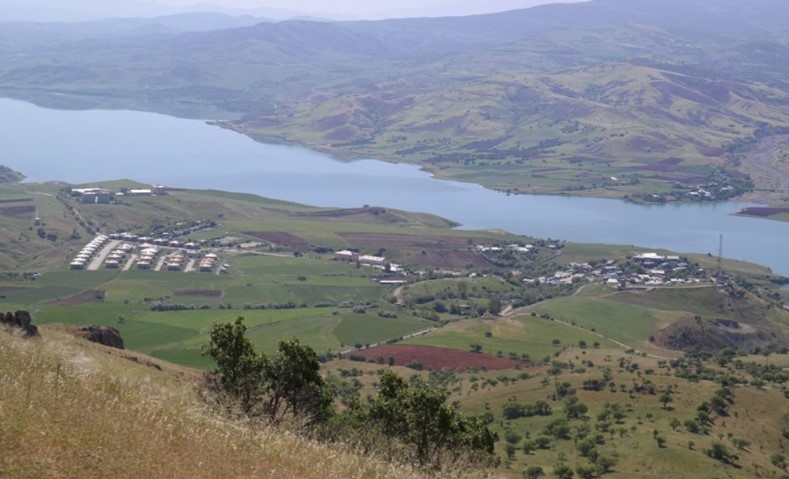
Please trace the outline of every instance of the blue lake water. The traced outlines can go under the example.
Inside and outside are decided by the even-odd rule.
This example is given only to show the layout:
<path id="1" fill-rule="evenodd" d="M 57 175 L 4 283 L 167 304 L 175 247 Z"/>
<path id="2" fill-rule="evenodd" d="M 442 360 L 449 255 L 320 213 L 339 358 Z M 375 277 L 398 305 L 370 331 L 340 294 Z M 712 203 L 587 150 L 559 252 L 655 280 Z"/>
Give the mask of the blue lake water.
<path id="1" fill-rule="evenodd" d="M 207 188 L 249 193 L 320 206 L 357 207 L 365 204 L 432 213 L 458 222 L 468 229 L 497 228 L 520 234 L 580 242 L 621 244 L 670 249 L 678 252 L 717 253 L 720 233 L 724 235 L 724 256 L 767 265 L 780 274 L 789 275 L 789 223 L 731 216 L 747 204 L 732 202 L 640 206 L 616 200 L 528 195 L 511 196 L 482 188 L 478 185 L 438 180 L 414 166 L 369 160 L 346 162 L 304 148 L 262 144 L 234 132 L 207 125 L 204 121 L 180 119 L 152 113 L 98 110 L 82 111 L 45 109 L 17 100 L 0 99 L 3 123 L 0 133 L 0 163 L 26 174 L 29 181 L 61 180 L 76 183 L 125 178 L 186 188 Z"/>

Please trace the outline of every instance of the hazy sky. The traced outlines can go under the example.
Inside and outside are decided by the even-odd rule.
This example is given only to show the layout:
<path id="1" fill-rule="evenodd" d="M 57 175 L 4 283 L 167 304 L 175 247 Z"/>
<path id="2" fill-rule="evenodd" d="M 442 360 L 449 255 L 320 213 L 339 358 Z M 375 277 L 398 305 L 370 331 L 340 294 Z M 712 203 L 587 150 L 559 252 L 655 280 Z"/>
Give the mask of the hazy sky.
<path id="1" fill-rule="evenodd" d="M 365 16 L 384 17 L 394 15 L 465 15 L 475 13 L 482 13 L 529 7 L 546 3 L 557 3 L 556 0 L 402 0 L 294 0 L 287 1 L 277 0 L 211 0 L 211 3 L 227 7 L 248 9 L 264 7 L 318 14 Z M 194 0 L 145 0 L 164 3 L 175 6 L 185 6 L 194 4 Z"/>
<path id="2" fill-rule="evenodd" d="M 546 3 L 570 3 L 584 0 L 52 0 L 0 0 L 0 20 L 36 20 L 47 21 L 63 19 L 70 20 L 104 18 L 111 16 L 125 17 L 132 16 L 151 16 L 191 11 L 220 11 L 237 14 L 244 13 L 275 18 L 284 18 L 295 15 L 305 15 L 347 19 L 480 14 L 529 7 Z"/>

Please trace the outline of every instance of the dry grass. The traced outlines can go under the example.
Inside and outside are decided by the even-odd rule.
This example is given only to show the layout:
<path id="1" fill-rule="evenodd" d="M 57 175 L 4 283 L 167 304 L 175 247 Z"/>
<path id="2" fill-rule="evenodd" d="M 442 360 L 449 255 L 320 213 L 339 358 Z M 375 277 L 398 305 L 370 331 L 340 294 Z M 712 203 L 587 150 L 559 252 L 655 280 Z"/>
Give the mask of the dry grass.
<path id="1" fill-rule="evenodd" d="M 420 478 L 419 472 L 339 449 L 328 447 L 280 430 L 250 426 L 215 415 L 205 405 L 193 384 L 170 374 L 130 361 L 61 331 L 44 329 L 44 339 L 26 340 L 0 329 L 0 477 L 19 478 L 253 478 Z"/>

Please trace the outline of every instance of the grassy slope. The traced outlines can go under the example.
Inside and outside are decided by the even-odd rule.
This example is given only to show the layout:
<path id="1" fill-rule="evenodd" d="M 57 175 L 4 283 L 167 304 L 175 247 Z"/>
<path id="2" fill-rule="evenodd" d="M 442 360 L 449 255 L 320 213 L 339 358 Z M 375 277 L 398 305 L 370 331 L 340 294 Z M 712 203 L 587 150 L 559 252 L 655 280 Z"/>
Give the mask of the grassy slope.
<path id="1" fill-rule="evenodd" d="M 782 449 L 781 428 L 789 416 L 789 407 L 780 392 L 772 389 L 762 390 L 746 387 L 735 390 L 736 399 L 730 416 L 718 419 L 708 435 L 691 434 L 681 426 L 673 431 L 669 424 L 672 417 L 683 421 L 694 416 L 696 406 L 711 395 L 717 386 L 711 382 L 692 383 L 669 376 L 663 376 L 654 359 L 633 358 L 640 366 L 641 373 L 630 373 L 615 366 L 617 358 L 627 356 L 612 350 L 584 351 L 571 349 L 562 353 L 558 359 L 576 363 L 582 360 L 590 360 L 595 366 L 576 373 L 563 373 L 554 380 L 569 383 L 578 391 L 578 398 L 589 407 L 590 426 L 594 432 L 594 419 L 606 403 L 617 403 L 625 407 L 628 417 L 614 427 L 628 430 L 624 436 L 604 434 L 606 444 L 597 446 L 599 453 L 617 458 L 618 464 L 611 474 L 603 477 L 620 478 L 638 477 L 649 478 L 675 477 L 680 478 L 754 478 L 754 466 L 771 473 L 778 471 L 769 462 L 769 455 Z M 506 430 L 537 437 L 549 421 L 563 416 L 561 401 L 552 401 L 553 379 L 543 386 L 543 374 L 538 374 L 532 378 L 470 391 L 470 382 L 464 377 L 457 395 L 466 411 L 490 410 L 496 417 L 495 427 L 503 437 Z M 599 378 L 603 367 L 612 368 L 614 383 L 630 385 L 648 380 L 662 389 L 670 385 L 678 389 L 670 410 L 662 409 L 657 396 L 605 391 L 598 392 L 584 391 L 582 387 L 583 380 Z M 548 473 L 563 453 L 571 466 L 587 463 L 587 459 L 579 456 L 571 440 L 554 441 L 550 450 L 540 450 L 527 455 L 519 450 L 510 464 L 507 477 L 516 478 L 526 465 L 541 465 Z M 741 465 L 736 468 L 724 465 L 705 456 L 703 451 L 722 434 L 729 450 L 734 449 L 725 436 L 730 433 L 735 437 L 749 440 L 753 444 L 744 451 L 738 451 Z M 532 403 L 539 400 L 548 400 L 555 413 L 548 417 L 499 421 L 503 404 L 513 398 L 522 403 Z M 667 439 L 667 448 L 659 448 L 653 438 L 655 429 Z M 655 367 L 659 375 L 643 375 L 643 371 Z M 578 426 L 582 421 L 569 421 L 572 427 Z M 504 456 L 504 443 L 499 443 L 498 448 Z M 688 441 L 694 441 L 693 449 L 688 448 Z M 490 373 L 492 378 L 501 376 Z"/>
<path id="2" fill-rule="evenodd" d="M 164 365 L 164 372 L 124 359 L 121 354 L 74 338 L 57 330 L 44 328 L 41 340 L 23 340 L 0 329 L 0 376 L 3 386 L 0 390 L 0 450 L 0 476 L 32 479 L 64 477 L 102 478 L 198 478 L 235 477 L 276 478 L 289 477 L 324 478 L 421 477 L 410 470 L 346 451 L 331 449 L 284 432 L 260 427 L 255 428 L 220 417 L 209 411 L 197 394 L 192 379 L 178 378 L 171 366 Z"/>
<path id="3" fill-rule="evenodd" d="M 314 147 L 342 153 L 422 163 L 440 176 L 479 183 L 492 188 L 535 193 L 566 193 L 613 197 L 635 193 L 669 191 L 673 181 L 696 182 L 710 174 L 713 167 L 727 164 L 719 152 L 711 155 L 702 152 L 706 148 L 718 148 L 751 136 L 761 124 L 789 126 L 786 93 L 764 86 L 712 81 L 629 64 L 603 64 L 554 75 L 510 73 L 487 77 L 425 92 L 410 88 L 338 95 L 319 95 L 292 106 L 289 112 L 236 124 L 240 131 L 254 136 L 287 138 Z M 679 165 L 663 166 L 658 163 L 671 157 L 685 160 Z M 637 185 L 624 184 L 634 179 L 641 180 Z"/>

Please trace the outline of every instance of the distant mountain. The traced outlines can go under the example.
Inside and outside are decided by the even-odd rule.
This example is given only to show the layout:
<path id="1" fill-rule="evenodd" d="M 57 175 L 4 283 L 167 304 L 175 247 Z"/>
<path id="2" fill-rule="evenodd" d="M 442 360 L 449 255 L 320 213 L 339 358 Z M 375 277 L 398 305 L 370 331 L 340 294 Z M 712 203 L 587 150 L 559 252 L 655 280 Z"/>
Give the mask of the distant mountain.
<path id="1" fill-rule="evenodd" d="M 216 13 L 208 13 L 202 12 L 170 15 L 152 18 L 116 18 L 86 22 L 62 23 L 32 22 L 10 22 L 0 24 L 0 37 L 7 42 L 31 45 L 41 45 L 67 41 L 72 42 L 94 38 L 112 38 L 134 36 L 145 36 L 242 28 L 269 20 L 250 16 L 232 16 Z"/>
<path id="2" fill-rule="evenodd" d="M 511 190 L 549 192 L 589 191 L 606 197 L 644 192 L 639 182 L 649 183 L 659 199 L 677 184 L 715 182 L 714 175 L 735 176 L 749 170 L 748 150 L 768 136 L 789 134 L 789 27 L 789 2 L 774 0 L 698 0 L 596 0 L 584 3 L 548 5 L 488 15 L 357 22 L 290 21 L 261 23 L 257 18 L 208 14 L 85 23 L 80 25 L 2 24 L 0 30 L 0 93 L 52 104 L 45 94 L 57 90 L 60 107 L 69 98 L 79 98 L 80 104 L 173 111 L 218 111 L 237 118 L 234 128 L 256 137 L 300 142 L 342 154 L 379 157 L 422 163 L 442 175 Z M 629 177 L 631 189 L 609 184 L 609 178 Z M 783 165 L 759 167 L 760 171 L 779 171 Z M 534 159 L 550 166 L 536 168 Z"/>

